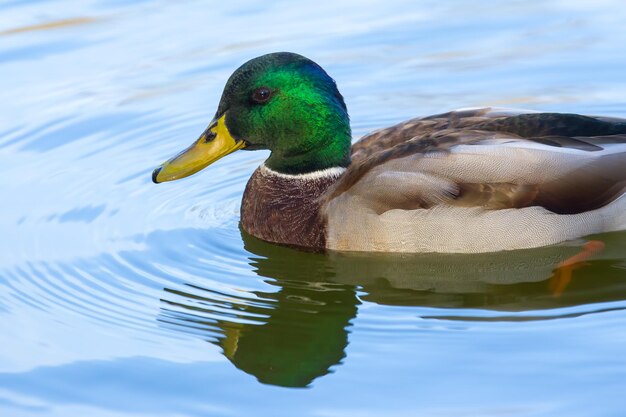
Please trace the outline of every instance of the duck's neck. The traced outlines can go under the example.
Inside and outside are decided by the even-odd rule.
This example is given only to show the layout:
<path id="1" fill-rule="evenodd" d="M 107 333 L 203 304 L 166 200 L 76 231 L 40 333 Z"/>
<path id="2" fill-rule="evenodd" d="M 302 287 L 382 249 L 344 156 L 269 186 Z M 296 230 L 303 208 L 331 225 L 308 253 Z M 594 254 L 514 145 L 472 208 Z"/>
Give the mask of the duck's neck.
<path id="1" fill-rule="evenodd" d="M 275 171 L 264 164 L 257 169 L 249 180 L 244 193 L 241 209 L 241 223 L 244 230 L 248 233 L 256 237 L 269 242 L 284 244 L 317 250 L 325 250 L 326 238 L 325 234 L 326 222 L 320 212 L 320 197 L 346 170 L 342 167 L 333 167 L 302 174 L 287 174 Z"/>
<path id="2" fill-rule="evenodd" d="M 347 168 L 342 166 L 334 166 L 313 171 L 295 174 L 286 173 L 274 170 L 268 166 L 266 161 L 256 170 L 268 177 L 276 177 L 291 181 L 295 185 L 305 188 L 312 182 L 326 182 L 328 179 L 328 185 L 333 183 L 345 172 Z"/>
<path id="3" fill-rule="evenodd" d="M 335 168 L 347 168 L 351 161 L 350 157 L 351 151 L 351 133 L 347 113 L 342 117 L 334 116 L 336 112 L 332 112 L 325 118 L 321 118 L 319 123 L 312 123 L 318 119 L 310 120 L 309 123 L 315 124 L 315 127 L 311 126 L 307 129 L 297 129 L 299 133 L 282 141 L 283 146 L 278 145 L 272 148 L 272 153 L 265 163 L 266 168 L 278 173 L 295 175 L 315 173 Z M 288 146 L 283 144 L 288 142 Z"/>

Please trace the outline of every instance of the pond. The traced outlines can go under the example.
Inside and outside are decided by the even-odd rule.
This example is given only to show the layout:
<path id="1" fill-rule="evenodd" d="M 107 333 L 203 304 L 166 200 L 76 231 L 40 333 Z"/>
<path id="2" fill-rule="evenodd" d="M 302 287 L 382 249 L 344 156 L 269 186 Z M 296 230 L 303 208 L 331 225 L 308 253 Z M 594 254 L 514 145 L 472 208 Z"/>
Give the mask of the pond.
<path id="1" fill-rule="evenodd" d="M 197 138 L 213 116 L 226 79 L 236 67 L 250 58 L 273 51 L 294 51 L 314 59 L 335 78 L 350 110 L 354 138 L 409 118 L 458 108 L 490 105 L 626 117 L 625 11 L 620 1 L 435 1 L 199 2 L 89 0 L 84 2 L 0 0 L 0 197 L 0 416 L 319 416 L 623 416 L 626 403 L 626 232 L 595 236 L 606 244 L 606 250 L 575 270 L 571 281 L 560 295 L 555 290 L 555 265 L 577 252 L 580 241 L 541 249 L 478 255 L 315 254 L 263 243 L 239 229 L 239 205 L 247 179 L 268 153 L 238 152 L 190 178 L 156 186 L 151 181 L 151 170 Z"/>

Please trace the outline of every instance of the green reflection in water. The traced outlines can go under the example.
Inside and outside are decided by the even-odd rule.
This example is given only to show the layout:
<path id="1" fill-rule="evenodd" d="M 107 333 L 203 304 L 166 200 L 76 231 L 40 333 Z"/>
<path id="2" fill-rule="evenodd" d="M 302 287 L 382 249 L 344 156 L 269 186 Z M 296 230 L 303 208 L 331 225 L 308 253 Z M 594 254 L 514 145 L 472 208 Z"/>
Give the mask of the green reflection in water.
<path id="1" fill-rule="evenodd" d="M 351 319 L 356 316 L 358 300 L 353 289 L 330 284 L 322 285 L 308 285 L 291 282 L 282 284 L 282 288 L 277 293 L 254 292 L 258 297 L 262 297 L 267 306 L 249 305 L 239 302 L 225 304 L 222 306 L 232 308 L 232 313 L 248 320 L 243 323 L 239 320 L 208 320 L 203 323 L 208 329 L 217 330 L 217 337 L 213 342 L 221 347 L 225 356 L 239 369 L 254 376 L 263 383 L 287 387 L 304 387 L 309 385 L 315 378 L 327 374 L 331 366 L 339 363 L 344 356 L 344 350 L 347 345 L 347 328 Z M 195 325 L 199 324 L 193 317 L 189 316 Z M 190 294 L 178 294 L 186 297 Z"/>
<path id="2" fill-rule="evenodd" d="M 269 284 L 278 288 L 276 292 L 244 292 L 240 298 L 189 284 L 188 291 L 164 289 L 168 293 L 160 320 L 181 330 L 211 334 L 210 341 L 222 348 L 225 356 L 238 368 L 254 376 L 262 383 L 288 387 L 306 387 L 316 378 L 324 375 L 344 358 L 351 319 L 356 317 L 360 300 L 386 305 L 417 306 L 442 308 L 441 313 L 422 318 L 449 320 L 510 321 L 554 319 L 606 310 L 606 306 L 573 312 L 557 309 L 626 299 L 625 265 L 622 257 L 626 250 L 626 241 L 623 234 L 608 234 L 601 237 L 607 246 L 603 254 L 574 271 L 573 280 L 562 295 L 556 297 L 550 290 L 555 265 L 579 251 L 579 245 L 558 246 L 529 250 L 474 255 L 422 254 L 417 255 L 381 254 L 309 253 L 263 242 L 242 232 L 245 248 L 250 253 L 249 262 L 255 272 Z M 474 313 L 485 310 L 499 313 L 486 316 Z"/>

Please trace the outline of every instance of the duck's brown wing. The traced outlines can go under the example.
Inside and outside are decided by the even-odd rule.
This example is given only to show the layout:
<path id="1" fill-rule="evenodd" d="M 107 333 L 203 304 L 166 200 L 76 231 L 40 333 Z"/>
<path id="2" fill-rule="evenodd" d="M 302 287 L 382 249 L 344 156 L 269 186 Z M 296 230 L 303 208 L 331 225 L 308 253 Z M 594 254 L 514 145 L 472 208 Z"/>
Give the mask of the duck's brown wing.
<path id="1" fill-rule="evenodd" d="M 473 126 L 495 119 L 516 115 L 515 111 L 507 110 L 497 111 L 491 108 L 476 109 L 455 111 L 426 117 L 412 119 L 368 134 L 352 145 L 351 155 L 354 166 L 373 155 L 386 150 L 390 150 L 397 145 L 407 142 L 414 142 L 418 139 L 428 137 L 435 133 L 448 129 L 469 129 Z"/>
<path id="2" fill-rule="evenodd" d="M 441 203 L 458 206 L 500 209 L 540 206 L 558 214 L 574 214 L 602 207 L 620 196 L 626 186 L 626 120 L 599 118 L 568 114 L 544 113 L 518 114 L 490 109 L 480 109 L 448 113 L 409 121 L 368 135 L 353 145 L 353 164 L 325 196 L 327 202 L 344 193 L 350 193 L 379 213 L 394 209 L 428 208 Z"/>
<path id="3" fill-rule="evenodd" d="M 403 252 L 486 252 L 544 246 L 600 232 L 626 229 L 626 148 L 626 125 L 624 121 L 574 115 L 540 114 L 519 115 L 497 114 L 490 110 L 454 113 L 413 121 L 367 137 L 354 146 L 354 162 L 343 175 L 322 197 L 322 208 L 327 222 L 326 237 L 327 247 L 332 250 Z"/>

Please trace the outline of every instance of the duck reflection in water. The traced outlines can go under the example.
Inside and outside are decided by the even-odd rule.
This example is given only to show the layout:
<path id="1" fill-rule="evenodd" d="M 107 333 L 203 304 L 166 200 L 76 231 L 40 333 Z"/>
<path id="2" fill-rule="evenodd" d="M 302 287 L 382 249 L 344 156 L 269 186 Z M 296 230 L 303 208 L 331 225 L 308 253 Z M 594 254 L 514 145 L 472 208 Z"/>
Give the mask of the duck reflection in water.
<path id="1" fill-rule="evenodd" d="M 556 297 L 552 291 L 555 265 L 579 251 L 579 245 L 565 245 L 529 250 L 474 255 L 432 254 L 329 254 L 309 253 L 263 242 L 242 232 L 245 248 L 250 254 L 249 263 L 259 276 L 266 278 L 265 282 L 278 288 L 276 292 L 245 292 L 239 297 L 188 284 L 184 289 L 166 289 L 159 321 L 166 326 L 200 334 L 222 348 L 224 355 L 239 369 L 254 376 L 262 383 L 286 387 L 306 387 L 315 379 L 326 374 L 345 357 L 349 331 L 361 300 L 384 305 L 421 306 L 442 308 L 441 314 L 422 318 L 450 320 L 536 320 L 556 318 L 569 314 L 585 314 L 560 311 L 528 314 L 524 312 L 626 299 L 626 284 L 623 280 L 623 265 L 619 265 L 621 256 L 610 255 L 624 252 L 626 243 L 622 236 L 603 235 L 606 246 L 601 259 L 595 259 L 576 271 L 564 294 Z M 472 316 L 474 309 L 486 309 L 501 312 L 495 316 Z"/>

